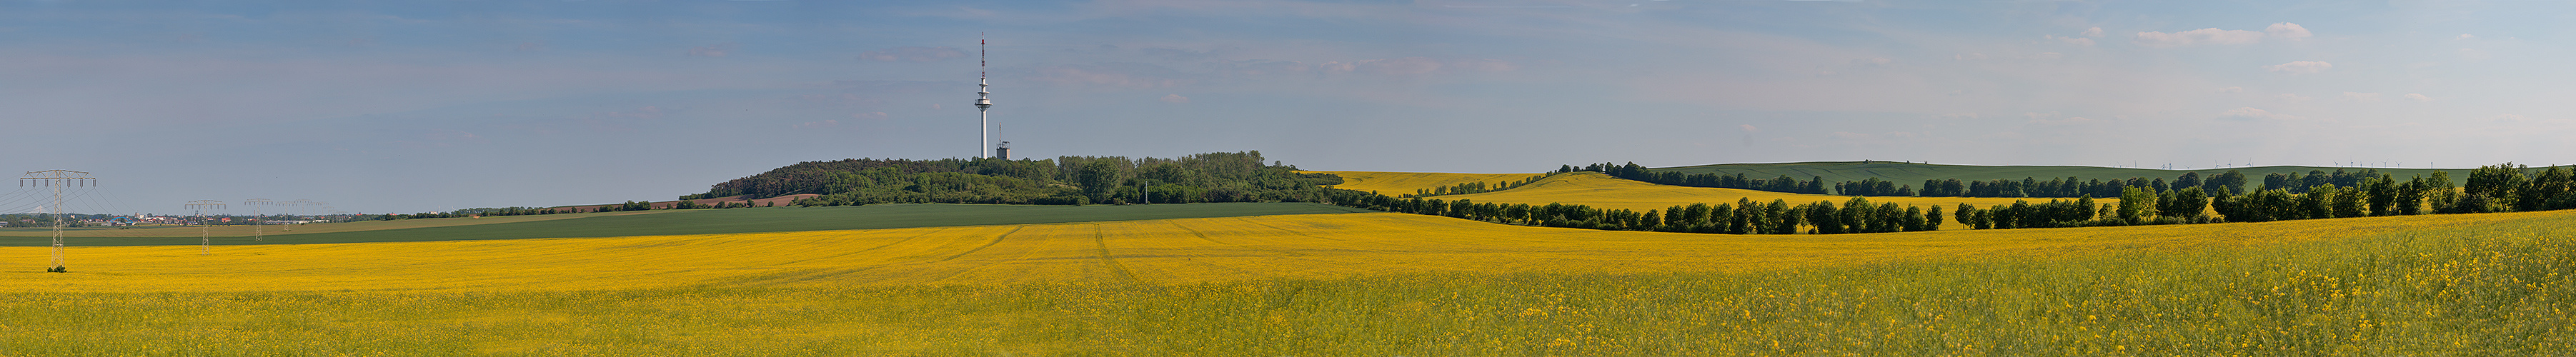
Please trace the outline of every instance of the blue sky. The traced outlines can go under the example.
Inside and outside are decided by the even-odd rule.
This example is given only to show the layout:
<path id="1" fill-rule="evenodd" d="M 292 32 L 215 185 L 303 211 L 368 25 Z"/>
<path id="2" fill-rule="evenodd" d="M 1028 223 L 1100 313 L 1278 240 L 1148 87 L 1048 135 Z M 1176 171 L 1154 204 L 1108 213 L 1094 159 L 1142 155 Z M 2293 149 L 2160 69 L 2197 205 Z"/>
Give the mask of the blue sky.
<path id="1" fill-rule="evenodd" d="M 1523 1 L 1324 2 L 1320 1 L 874 2 L 761 1 L 133 2 L 0 0 L 0 163 L 15 171 L 82 170 L 102 178 L 92 210 L 176 213 L 185 200 L 311 199 L 341 210 L 374 213 L 661 200 L 794 162 L 851 158 L 948 158 L 978 155 L 973 97 L 977 32 L 989 36 L 995 123 L 1018 155 L 1176 156 L 1202 152 L 1255 150 L 1306 169 L 1531 173 L 1566 164 L 1629 160 L 1650 166 L 1863 159 L 1999 165 L 2024 164 L 2206 168 L 2218 165 L 2389 165 L 2568 164 L 2576 125 L 2570 58 L 2568 6 L 2552 2 L 2259 2 Z"/>

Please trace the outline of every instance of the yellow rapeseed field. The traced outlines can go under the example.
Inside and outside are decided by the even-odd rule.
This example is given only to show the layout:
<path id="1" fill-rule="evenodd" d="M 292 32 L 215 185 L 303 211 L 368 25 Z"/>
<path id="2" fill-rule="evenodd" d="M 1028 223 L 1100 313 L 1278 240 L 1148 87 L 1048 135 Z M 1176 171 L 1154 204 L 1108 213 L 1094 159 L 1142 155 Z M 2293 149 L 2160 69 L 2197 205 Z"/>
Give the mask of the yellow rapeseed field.
<path id="1" fill-rule="evenodd" d="M 15 309 L 0 315 L 0 355 L 759 355 L 763 356 L 1430 355 L 1666 356 L 1671 355 L 2542 355 L 2574 348 L 2576 283 L 2564 273 L 2574 211 L 2190 225 L 1830 235 L 1745 236 L 1534 228 L 1385 213 L 711 235 L 221 247 L 210 257 L 190 246 L 74 247 L 70 273 L 40 273 L 35 263 L 0 273 L 0 293 Z M 45 247 L 0 247 L 0 261 L 43 262 Z"/>
<path id="2" fill-rule="evenodd" d="M 1483 274 L 1725 272 L 1964 257 L 2069 255 L 2092 252 L 2190 248 L 2290 241 L 2407 229 L 2433 229 L 2566 213 L 2417 216 L 2206 225 L 1925 232 L 1852 235 L 1741 236 L 1524 227 L 1418 215 L 1386 213 L 1268 216 L 1055 224 L 699 235 L 424 242 L 224 246 L 205 256 L 194 246 L 74 247 L 67 250 L 72 274 L 39 273 L 47 247 L 0 247 L 0 257 L 14 257 L 28 268 L 0 274 L 0 292 L 389 291 L 563 291 L 701 287 L 786 287 L 1123 282 L 1166 284 L 1293 278 L 1327 279 L 1384 274 L 1443 273 Z"/>
<path id="3" fill-rule="evenodd" d="M 1535 173 L 1519 174 L 1420 173 L 1416 172 L 1326 171 L 1309 171 L 1314 172 L 1334 174 L 1343 178 L 1345 183 L 1332 186 L 1336 188 L 1363 191 L 1372 191 L 1387 195 L 1411 194 L 1417 191 L 1474 182 L 1483 182 L 1489 185 L 1512 182 L 1543 175 Z"/>

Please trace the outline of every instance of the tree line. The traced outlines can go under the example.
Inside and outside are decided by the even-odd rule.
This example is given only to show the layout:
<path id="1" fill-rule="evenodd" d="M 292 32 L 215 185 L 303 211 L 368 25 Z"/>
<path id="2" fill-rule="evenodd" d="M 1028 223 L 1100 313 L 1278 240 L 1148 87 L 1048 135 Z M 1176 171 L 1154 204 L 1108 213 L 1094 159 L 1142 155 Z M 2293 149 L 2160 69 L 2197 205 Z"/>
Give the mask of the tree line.
<path id="1" fill-rule="evenodd" d="M 2235 222 L 2261 222 L 2287 220 L 2407 215 L 2542 211 L 2576 209 L 2576 171 L 2554 166 L 2537 172 L 2526 166 L 2507 163 L 2473 169 L 2466 185 L 2454 186 L 2447 171 L 2401 180 L 2374 171 L 2267 175 L 2264 186 L 2250 193 L 2236 194 L 2234 189 L 2204 190 L 2210 187 L 2227 187 L 2223 184 L 2190 185 L 2192 180 L 2178 180 L 2179 189 L 2161 190 L 2151 187 L 2129 187 L 2123 193 L 2119 210 L 2083 220 L 2075 220 L 2082 215 L 2043 215 L 2043 219 L 2002 218 L 1991 225 L 1999 228 Z M 1994 212 L 2005 207 L 1978 210 L 1962 205 L 1960 221 L 1984 230 L 1988 226 L 1967 215 L 1977 212 Z"/>
<path id="2" fill-rule="evenodd" d="M 2250 177 L 2236 170 L 2202 177 L 2201 172 L 2187 172 L 2172 179 L 2141 177 L 2114 179 L 2067 177 L 1980 180 L 1938 179 L 1925 180 L 1920 189 L 1873 177 L 1858 181 L 1849 181 L 1826 184 L 1820 177 L 1798 180 L 1785 175 L 1772 179 L 1752 179 L 1743 174 L 1656 172 L 1632 162 L 1624 164 L 1599 163 L 1580 167 L 1564 165 L 1554 172 L 1592 171 L 1620 178 L 1652 183 L 1680 186 L 1748 189 L 1778 192 L 1883 197 L 1957 197 L 2040 198 L 2119 197 L 2129 188 L 2146 188 L 2158 192 L 2197 187 L 2210 194 L 2240 195 L 2249 192 Z M 2271 173 L 2262 178 L 2262 188 L 2283 188 L 2294 194 L 2302 194 L 2311 188 L 2324 185 L 2356 187 L 2371 179 L 2386 176 L 2373 169 L 2354 171 L 2339 169 L 2332 172 L 2313 170 L 2308 173 Z"/>
<path id="3" fill-rule="evenodd" d="M 1334 190 L 1328 203 L 1350 207 L 1392 212 L 1431 215 L 1506 224 L 1587 229 L 1725 234 L 1833 234 L 1923 231 L 1937 230 L 1945 218 L 1940 207 L 1926 209 L 1889 203 L 1873 203 L 1862 197 L 1854 197 L 1843 204 L 1825 200 L 1796 206 L 1779 199 L 1766 203 L 1744 198 L 1732 203 L 1678 205 L 1662 210 L 1605 209 L 1576 204 L 1553 203 L 1542 205 L 1474 202 L 1470 200 L 1448 201 L 1418 197 L 1395 197 L 1354 190 Z"/>
<path id="4" fill-rule="evenodd" d="M 2121 180 L 2118 203 L 2097 203 L 2090 193 L 2038 203 L 2025 201 L 1983 207 L 1962 203 L 1946 215 L 1973 229 L 2002 229 L 2244 222 L 2402 215 L 2535 211 L 2576 209 L 2576 171 L 2554 166 L 2537 172 L 2525 166 L 2506 163 L 2473 169 L 2466 185 L 2455 187 L 2446 171 L 2402 180 L 2374 171 L 2268 175 L 2262 188 L 2239 194 L 2245 177 L 2234 171 L 2204 179 L 2191 172 L 2161 186 L 2161 180 Z M 1328 203 L 1382 211 L 1434 215 L 1506 224 L 1593 229 L 1728 234 L 1821 234 L 1936 231 L 1945 219 L 1941 207 L 1920 208 L 1889 203 L 1872 204 L 1863 196 L 1837 204 L 1829 199 L 1796 206 L 1778 198 L 1765 204 L 1745 198 L 1733 203 L 1680 205 L 1641 212 L 1558 203 L 1540 205 L 1488 203 L 1377 195 L 1369 192 L 1334 190 Z M 1622 171 L 1623 167 L 1604 164 L 1580 168 L 1568 166 L 1550 174 L 1580 171 Z M 1842 186 L 1884 189 L 1883 181 L 1863 180 Z M 2051 180 L 2061 187 L 2076 180 Z"/>
<path id="5" fill-rule="evenodd" d="M 1599 172 L 1615 177 L 1644 182 L 1677 186 L 1744 189 L 1807 194 L 1829 194 L 1821 177 L 1812 177 L 1807 180 L 1800 180 L 1784 175 L 1769 179 L 1755 179 L 1741 173 L 1733 174 L 1661 172 L 1655 172 L 1631 162 L 1624 165 L 1601 163 L 1578 167 L 1570 165 L 1562 165 L 1550 174 L 1583 171 Z"/>
<path id="6" fill-rule="evenodd" d="M 1415 193 L 1396 196 L 1402 198 L 1425 197 L 1448 195 L 1481 193 L 1506 190 L 1537 182 L 1545 178 L 1545 174 L 1514 181 L 1498 181 L 1491 184 L 1484 182 L 1474 182 L 1464 183 L 1427 189 L 1417 189 Z"/>

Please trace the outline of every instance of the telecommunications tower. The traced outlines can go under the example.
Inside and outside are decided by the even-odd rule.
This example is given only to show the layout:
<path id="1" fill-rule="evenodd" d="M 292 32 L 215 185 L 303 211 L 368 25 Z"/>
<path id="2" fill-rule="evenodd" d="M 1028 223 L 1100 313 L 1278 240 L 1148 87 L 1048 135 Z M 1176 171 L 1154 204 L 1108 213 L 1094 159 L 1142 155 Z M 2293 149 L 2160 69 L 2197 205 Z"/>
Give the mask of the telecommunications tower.
<path id="1" fill-rule="evenodd" d="M 68 272 L 65 266 L 64 243 L 62 230 L 67 222 L 63 208 L 62 188 L 73 186 L 96 186 L 96 178 L 90 177 L 88 172 L 61 170 L 27 171 L 26 176 L 21 178 L 21 186 L 38 185 L 52 188 L 52 201 L 50 207 L 53 218 L 52 247 L 51 251 L 52 265 L 47 272 Z"/>
<path id="2" fill-rule="evenodd" d="M 979 140 L 977 152 L 980 156 L 984 144 L 990 143 L 989 130 L 989 109 L 992 105 L 989 96 L 989 76 L 985 69 L 988 65 L 985 54 L 987 42 L 979 32 L 979 98 L 975 104 L 979 109 Z"/>

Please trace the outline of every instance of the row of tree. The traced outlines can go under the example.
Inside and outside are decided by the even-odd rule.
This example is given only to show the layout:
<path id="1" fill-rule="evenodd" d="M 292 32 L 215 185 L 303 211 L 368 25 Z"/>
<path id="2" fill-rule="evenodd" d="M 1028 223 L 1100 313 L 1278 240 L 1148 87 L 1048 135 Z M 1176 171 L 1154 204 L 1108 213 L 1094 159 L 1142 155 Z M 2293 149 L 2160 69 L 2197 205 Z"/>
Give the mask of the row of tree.
<path id="1" fill-rule="evenodd" d="M 775 206 L 771 204 L 754 204 L 750 202 L 721 202 L 714 204 L 702 204 L 689 200 L 681 200 L 673 202 L 666 207 L 657 207 L 651 202 L 629 200 L 622 203 L 596 206 L 550 207 L 467 208 L 446 212 L 433 212 L 406 214 L 360 215 L 355 217 L 364 220 L 388 220 L 498 216 L 533 215 L 598 212 L 639 211 L 659 209 L 718 209 L 764 207 Z"/>
<path id="2" fill-rule="evenodd" d="M 1489 184 L 1485 182 L 1474 182 L 1464 183 L 1427 189 L 1417 189 L 1415 193 L 1398 195 L 1399 198 L 1427 197 L 1446 195 L 1482 193 L 1512 189 L 1539 181 L 1548 176 L 1542 175 L 1515 181 L 1499 181 Z"/>
<path id="3" fill-rule="evenodd" d="M 2206 180 L 2191 172 L 2164 186 L 2161 179 L 2121 180 L 2117 204 L 2099 203 L 2088 193 L 2071 200 L 2055 199 L 2039 203 L 2025 201 L 1984 207 L 1961 203 L 1948 215 L 1972 229 L 2000 229 L 2244 222 L 2399 215 L 2473 213 L 2576 209 L 2576 171 L 2556 166 L 2537 172 L 2525 166 L 2508 163 L 2473 169 L 2467 185 L 2455 188 L 2446 171 L 2402 181 L 2373 171 L 2276 175 L 2253 193 L 2238 194 L 2245 177 L 2233 171 Z M 1330 203 L 1384 211 L 1436 215 L 1508 224 L 1595 229 L 1734 234 L 1832 234 L 1938 230 L 1944 215 L 1938 205 L 1927 210 L 1890 203 L 1873 204 L 1859 196 L 1837 206 L 1832 200 L 1796 205 L 1778 199 L 1763 205 L 1746 198 L 1732 204 L 1692 204 L 1642 212 L 1557 203 L 1542 205 L 1485 203 L 1385 196 L 1359 191 L 1335 190 Z M 1596 165 L 1584 168 L 1567 167 L 1556 172 L 1622 170 L 1619 166 Z M 1842 184 L 1867 190 L 1884 188 L 1881 180 Z M 2294 184 L 2318 183 L 2294 190 Z M 2076 180 L 2050 180 L 2059 185 Z"/>
<path id="4" fill-rule="evenodd" d="M 2147 188 L 2157 191 L 2181 190 L 2187 188 L 2200 188 L 2203 192 L 2229 196 L 2247 193 L 2248 177 L 2236 169 L 2203 178 L 2199 172 L 2187 172 L 2170 181 L 2160 178 L 2137 177 L 2106 180 L 2075 177 L 2055 178 L 2043 181 L 2032 178 L 2017 180 L 2004 179 L 1962 182 L 1955 179 L 1927 180 L 1918 196 L 1937 197 L 2061 197 L 2068 198 L 2084 196 L 2109 197 L 2121 195 L 2129 188 Z M 2371 169 L 2352 171 L 2338 169 L 2332 172 L 2313 170 L 2305 174 L 2293 172 L 2266 174 L 2261 187 L 2286 189 L 2293 194 L 2300 194 L 2311 188 L 2320 186 L 2357 187 L 2372 179 L 2388 176 Z M 1876 196 L 1875 192 L 1856 192 L 1860 195 Z"/>
<path id="5" fill-rule="evenodd" d="M 2439 171 L 2402 181 L 2374 170 L 2276 174 L 2268 175 L 2262 188 L 2241 195 L 2235 192 L 2243 177 L 2233 172 L 2202 181 L 2194 173 L 2178 178 L 2170 190 L 2147 186 L 2124 187 L 2119 205 L 2095 205 L 2089 196 L 2072 201 L 2054 200 L 2041 204 L 2019 203 L 1982 208 L 1962 203 L 1955 212 L 1958 221 L 1977 229 L 1992 229 L 2189 223 L 2246 222 L 2401 215 L 2477 213 L 2576 209 L 2576 172 L 2560 166 L 2537 171 L 2525 166 L 2508 163 L 2481 167 L 2472 171 L 2468 186 L 2454 186 L 2448 173 Z"/>
<path id="6" fill-rule="evenodd" d="M 1778 198 L 1765 204 L 1745 198 L 1733 203 L 1678 205 L 1662 210 L 1635 211 L 1624 209 L 1605 209 L 1573 204 L 1553 203 L 1543 205 L 1483 203 L 1466 200 L 1447 201 L 1417 197 L 1399 198 L 1352 190 L 1335 190 L 1330 202 L 1337 205 L 1391 212 L 1423 214 L 1507 224 L 1610 230 L 1652 231 L 1724 234 L 1842 234 L 1937 230 L 1945 217 L 1937 206 L 1930 209 L 1886 203 L 1871 203 L 1866 198 L 1855 197 L 1841 205 L 1827 200 L 1796 206 Z"/>
<path id="7" fill-rule="evenodd" d="M 2063 198 L 2120 196 L 2129 188 L 2149 188 L 2157 192 L 2194 187 L 2202 188 L 2203 192 L 2236 195 L 2248 192 L 2249 178 L 2236 169 L 2204 178 L 2199 172 L 2187 172 L 2169 181 L 2163 178 L 2135 177 L 2120 179 L 2090 179 L 2078 177 L 2053 178 L 2042 180 L 2032 177 L 2016 180 L 2010 179 L 1978 180 L 1938 179 L 1926 180 L 1920 189 L 1876 178 L 1827 184 L 1818 176 L 1802 181 L 1784 175 L 1774 179 L 1752 179 L 1743 174 L 1656 172 L 1635 163 L 1619 164 L 1600 163 L 1579 167 L 1564 165 L 1554 172 L 1595 171 L 1621 178 L 1652 183 L 1681 186 L 1750 189 L 1780 192 L 1858 196 L 1935 197 L 2044 197 Z M 2369 179 L 2386 176 L 2372 169 L 2353 171 L 2338 169 L 2332 172 L 2313 170 L 2308 173 L 2270 173 L 2263 178 L 2262 187 L 2287 189 L 2291 194 L 2302 194 L 2311 188 L 2323 185 L 2354 188 Z"/>
<path id="8" fill-rule="evenodd" d="M 429 212 L 409 214 L 401 214 L 391 213 L 380 215 L 364 216 L 369 219 L 388 221 L 392 220 L 492 216 L 536 215 L 587 212 L 592 212 L 570 207 L 553 207 L 549 208 L 529 207 L 503 207 L 501 208 L 471 208 L 455 210 L 447 212 Z M 649 202 L 628 201 L 618 205 L 608 205 L 593 211 L 603 212 L 620 210 L 620 208 L 631 208 L 623 210 L 650 210 Z"/>
<path id="9" fill-rule="evenodd" d="M 1823 179 L 1811 176 L 1808 180 L 1800 180 L 1784 175 L 1770 179 L 1754 179 L 1742 173 L 1733 174 L 1662 172 L 1655 172 L 1631 162 L 1623 165 L 1600 163 L 1579 167 L 1564 165 L 1550 173 L 1560 173 L 1582 171 L 1601 172 L 1610 176 L 1637 181 L 1678 186 L 1746 189 L 1781 192 L 1813 194 L 1829 194 Z"/>

